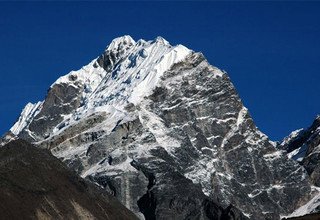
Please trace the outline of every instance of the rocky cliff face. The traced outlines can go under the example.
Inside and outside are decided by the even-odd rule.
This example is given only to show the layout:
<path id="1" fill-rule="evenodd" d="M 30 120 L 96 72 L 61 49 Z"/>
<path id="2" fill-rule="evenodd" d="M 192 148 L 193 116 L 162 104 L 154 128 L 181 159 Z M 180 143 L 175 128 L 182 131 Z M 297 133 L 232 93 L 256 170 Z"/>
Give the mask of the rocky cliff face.
<path id="1" fill-rule="evenodd" d="M 318 116 L 314 121 L 310 127 L 305 129 L 301 129 L 294 131 L 280 143 L 278 147 L 286 152 L 289 158 L 291 158 L 299 162 L 306 170 L 309 176 L 311 181 L 316 187 L 320 187 L 320 136 L 320 117 Z M 306 215 L 310 213 L 319 213 L 320 207 L 320 192 L 315 197 L 306 204 L 293 212 L 291 216 L 299 216 L 303 215 L 307 216 L 296 219 L 314 219 L 319 217 L 315 214 L 310 215 Z"/>
<path id="2" fill-rule="evenodd" d="M 293 132 L 286 138 L 282 142 L 279 147 L 287 152 L 290 157 L 298 161 L 302 165 L 304 166 L 310 176 L 311 179 L 314 184 L 319 187 L 320 185 L 320 117 L 318 116 L 314 121 L 310 127 L 306 129 L 301 129 Z"/>
<path id="3" fill-rule="evenodd" d="M 85 178 L 92 180 L 114 195 L 128 208 L 134 211 L 140 218 L 153 219 L 246 219 L 241 213 L 251 219 L 279 219 L 281 214 L 287 214 L 306 202 L 312 194 L 309 180 L 303 168 L 274 147 L 273 143 L 257 129 L 226 73 L 210 65 L 201 53 L 196 53 L 180 45 L 172 46 L 162 38 L 158 38 L 153 41 L 140 40 L 136 43 L 130 36 L 124 36 L 113 41 L 102 55 L 80 70 L 72 72 L 58 79 L 51 87 L 45 100 L 38 105 L 29 105 L 28 110 L 10 130 L 19 137 L 33 142 L 40 147 L 46 148 Z"/>
<path id="4" fill-rule="evenodd" d="M 21 140 L 15 140 L 0 148 L 0 184 L 1 188 L 0 193 L 0 207 L 1 219 L 111 219 L 121 219 L 125 220 L 130 219 L 138 219 L 132 212 L 128 210 L 112 196 L 109 195 L 91 183 L 82 179 L 69 170 L 65 165 L 46 150 L 39 149 Z"/>

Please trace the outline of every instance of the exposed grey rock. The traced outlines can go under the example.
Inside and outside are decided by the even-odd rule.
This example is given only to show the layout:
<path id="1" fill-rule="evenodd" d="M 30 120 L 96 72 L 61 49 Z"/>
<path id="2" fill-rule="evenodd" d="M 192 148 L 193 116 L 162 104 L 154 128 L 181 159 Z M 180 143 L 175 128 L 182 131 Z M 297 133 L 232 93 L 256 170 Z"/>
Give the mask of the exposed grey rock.
<path id="1" fill-rule="evenodd" d="M 10 131 L 6 132 L 0 139 L 0 147 L 3 146 L 11 141 L 15 140 L 18 138 Z"/>
<path id="2" fill-rule="evenodd" d="M 48 138 L 53 129 L 63 120 L 63 115 L 67 115 L 71 113 L 80 106 L 81 94 L 84 86 L 78 83 L 70 85 L 62 83 L 63 84 L 56 84 L 48 90 L 48 94 L 44 102 L 40 111 L 22 132 L 19 133 L 19 136 L 24 139 L 30 141 L 36 141 L 41 139 Z"/>

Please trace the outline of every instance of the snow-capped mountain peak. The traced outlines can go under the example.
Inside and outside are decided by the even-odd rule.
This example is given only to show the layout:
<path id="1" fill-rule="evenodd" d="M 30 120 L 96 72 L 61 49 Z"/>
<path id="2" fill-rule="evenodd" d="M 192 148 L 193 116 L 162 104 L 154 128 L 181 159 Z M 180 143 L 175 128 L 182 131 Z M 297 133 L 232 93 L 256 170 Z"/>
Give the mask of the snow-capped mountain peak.
<path id="1" fill-rule="evenodd" d="M 106 50 L 109 51 L 117 51 L 122 49 L 127 46 L 128 47 L 129 45 L 129 47 L 135 44 L 136 43 L 132 38 L 132 37 L 128 35 L 125 35 L 114 39 L 108 46 Z"/>
<path id="2" fill-rule="evenodd" d="M 72 84 L 76 83 L 82 85 L 86 88 L 83 95 L 84 108 L 88 108 L 113 104 L 111 105 L 121 106 L 130 102 L 137 104 L 143 97 L 148 95 L 156 85 L 163 73 L 169 69 L 172 65 L 181 61 L 192 51 L 182 45 L 172 46 L 163 37 L 158 37 L 152 41 L 148 41 L 140 40 L 136 43 L 131 37 L 126 35 L 113 40 L 104 54 L 98 58 L 94 60 L 88 65 L 77 71 L 73 71 L 57 80 L 53 85 L 61 83 L 65 83 Z M 103 68 L 96 64 L 100 62 L 114 66 L 110 71 L 107 67 Z M 116 59 L 112 60 L 115 56 Z"/>
<path id="3" fill-rule="evenodd" d="M 122 111 L 128 103 L 132 103 L 137 106 L 144 96 L 150 95 L 152 91 L 156 86 L 163 73 L 170 69 L 172 65 L 184 60 L 192 51 L 182 45 L 171 46 L 170 43 L 161 37 L 148 41 L 141 39 L 136 42 L 129 34 L 113 39 L 103 54 L 93 60 L 87 65 L 76 71 L 73 71 L 57 79 L 50 87 L 52 91 L 66 87 L 70 87 L 79 93 L 77 99 L 77 108 L 67 113 L 63 111 L 64 116 L 61 122 L 47 132 L 45 132 L 45 136 L 51 136 L 61 129 L 61 124 L 69 125 L 75 119 L 83 118 L 95 111 L 105 111 L 109 112 L 112 109 L 118 111 Z M 35 117 L 39 111 L 34 111 L 39 107 L 39 103 L 32 112 L 31 104 L 28 104 L 22 113 L 19 120 L 11 129 L 14 134 L 18 135 L 29 123 L 31 116 Z M 26 129 L 31 137 L 37 138 Z"/>
<path id="4" fill-rule="evenodd" d="M 157 38 L 153 41 L 159 43 L 166 45 L 170 45 L 170 44 L 167 40 L 160 36 L 156 37 Z"/>
<path id="5" fill-rule="evenodd" d="M 231 203 L 253 219 L 277 219 L 280 214 L 287 214 L 295 209 L 298 201 L 309 199 L 311 189 L 305 171 L 297 164 L 278 152 L 268 138 L 257 129 L 248 111 L 243 105 L 234 87 L 226 73 L 210 65 L 201 53 L 196 53 L 182 45 L 171 46 L 165 39 L 159 37 L 150 41 L 141 40 L 135 41 L 128 35 L 114 39 L 101 55 L 82 68 L 59 78 L 51 87 L 38 113 L 21 119 L 19 129 L 13 129 L 19 137 L 29 140 L 41 147 L 50 149 L 52 153 L 85 178 L 89 178 L 117 196 L 119 200 L 138 215 L 142 212 L 147 219 L 155 219 L 157 214 L 163 220 L 179 215 L 183 219 L 192 215 L 209 217 L 204 219 L 212 219 L 214 201 L 219 201 L 225 211 Z M 170 206 L 172 213 L 162 212 Z M 157 210 L 150 214 L 149 206 Z"/>

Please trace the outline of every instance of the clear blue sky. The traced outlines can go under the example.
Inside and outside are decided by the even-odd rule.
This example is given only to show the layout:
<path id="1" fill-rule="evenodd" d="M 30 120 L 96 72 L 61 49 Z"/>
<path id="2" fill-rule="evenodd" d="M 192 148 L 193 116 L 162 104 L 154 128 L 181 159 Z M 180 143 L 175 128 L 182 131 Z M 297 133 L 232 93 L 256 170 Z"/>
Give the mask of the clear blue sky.
<path id="1" fill-rule="evenodd" d="M 79 68 L 98 56 L 112 39 L 121 35 L 128 34 L 135 39 L 152 39 L 158 36 L 163 36 L 172 44 L 180 43 L 196 51 L 202 51 L 210 63 L 228 72 L 244 103 L 249 109 L 258 127 L 273 140 L 281 139 L 294 129 L 308 126 L 320 111 L 319 92 L 320 74 L 319 70 L 320 52 L 320 2 L 314 2 L 180 2 L 128 2 L 58 2 L 0 3 L 0 72 L 1 76 L 0 87 L 0 133 L 7 131 L 15 121 L 26 103 L 44 99 L 48 87 L 60 76 Z"/>

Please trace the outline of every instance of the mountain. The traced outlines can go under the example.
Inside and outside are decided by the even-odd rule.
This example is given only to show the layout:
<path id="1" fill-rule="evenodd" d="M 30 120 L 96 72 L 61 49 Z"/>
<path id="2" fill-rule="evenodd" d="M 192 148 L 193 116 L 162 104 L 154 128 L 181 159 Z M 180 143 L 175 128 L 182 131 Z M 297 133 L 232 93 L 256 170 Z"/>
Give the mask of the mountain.
<path id="1" fill-rule="evenodd" d="M 72 71 L 52 84 L 44 101 L 27 105 L 18 120 L 11 129 L 12 133 L 22 139 L 28 140 L 41 148 L 49 149 L 57 157 L 83 177 L 96 183 L 115 196 L 128 208 L 141 218 L 150 219 L 279 219 L 281 215 L 286 215 L 307 202 L 316 192 L 312 189 L 307 173 L 299 164 L 288 158 L 283 151 L 278 151 L 268 137 L 258 130 L 226 73 L 209 64 L 203 54 L 195 52 L 181 45 L 172 46 L 164 39 L 159 37 L 151 41 L 140 40 L 136 42 L 128 35 L 113 40 L 101 55 L 77 71 Z"/>
<path id="2" fill-rule="evenodd" d="M 69 171 L 67 167 L 47 150 L 40 149 L 33 146 L 22 140 L 15 140 L 0 148 L 0 205 L 0 219 L 108 219 L 112 220 L 117 219 L 122 220 L 133 219 L 137 219 L 135 215 L 127 209 L 112 196 L 93 184 L 80 178 L 73 172 Z"/>

